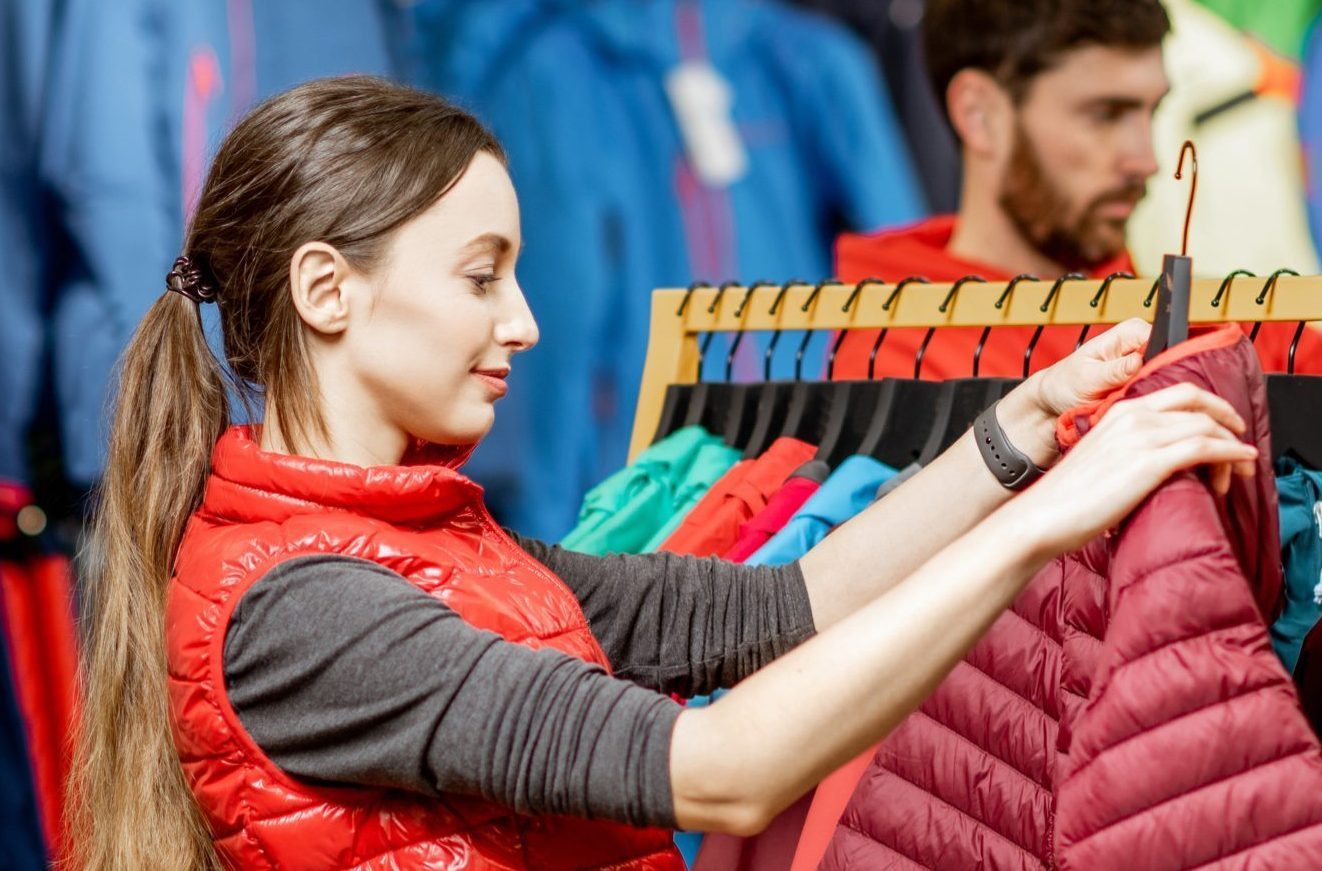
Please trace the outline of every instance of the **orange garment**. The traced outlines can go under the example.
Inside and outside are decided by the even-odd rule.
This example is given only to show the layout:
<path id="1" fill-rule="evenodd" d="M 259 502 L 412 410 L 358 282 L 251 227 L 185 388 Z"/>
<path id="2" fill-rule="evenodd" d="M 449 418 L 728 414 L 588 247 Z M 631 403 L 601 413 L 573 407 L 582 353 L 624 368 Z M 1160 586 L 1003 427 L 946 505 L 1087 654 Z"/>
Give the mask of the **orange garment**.
<path id="1" fill-rule="evenodd" d="M 722 476 L 658 550 L 700 556 L 715 556 L 727 552 L 738 540 L 740 527 L 766 506 L 768 502 L 798 468 L 813 458 L 817 450 L 815 446 L 797 439 L 784 437 L 777 439 L 759 458 L 742 460 Z"/>

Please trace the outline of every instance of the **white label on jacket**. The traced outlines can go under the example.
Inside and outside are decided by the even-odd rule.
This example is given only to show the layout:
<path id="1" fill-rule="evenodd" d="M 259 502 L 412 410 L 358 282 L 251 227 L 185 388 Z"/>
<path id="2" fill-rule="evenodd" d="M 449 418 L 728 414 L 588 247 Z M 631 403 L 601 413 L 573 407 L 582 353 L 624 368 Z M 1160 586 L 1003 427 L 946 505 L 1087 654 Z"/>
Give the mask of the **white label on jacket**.
<path id="1" fill-rule="evenodd" d="M 687 156 L 699 180 L 711 187 L 725 187 L 741 179 L 748 170 L 747 153 L 732 115 L 734 93 L 728 81 L 707 61 L 689 60 L 672 69 L 665 77 L 665 89 L 676 117 Z"/>
<path id="2" fill-rule="evenodd" d="M 1315 525 L 1315 530 L 1321 538 L 1322 536 L 1322 501 L 1314 503 L 1313 509 L 1313 513 Z M 1320 577 L 1319 582 L 1314 590 L 1314 597 L 1316 604 L 1322 606 L 1322 577 Z"/>

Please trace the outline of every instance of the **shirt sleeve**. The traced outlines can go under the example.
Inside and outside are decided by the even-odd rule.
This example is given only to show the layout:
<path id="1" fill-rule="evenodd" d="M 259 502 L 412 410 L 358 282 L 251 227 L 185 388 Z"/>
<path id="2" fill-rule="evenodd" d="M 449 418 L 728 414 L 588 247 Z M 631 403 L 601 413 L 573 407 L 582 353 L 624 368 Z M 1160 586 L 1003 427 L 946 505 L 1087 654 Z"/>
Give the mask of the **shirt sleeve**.
<path id="1" fill-rule="evenodd" d="M 528 553 L 559 575 L 576 595 L 617 676 L 655 690 L 690 697 L 733 685 L 812 635 L 816 631 L 805 584 L 798 562 L 777 566 L 747 566 L 715 558 L 702 558 L 664 553 L 598 556 L 579 553 L 515 535 L 516 539 Z"/>
<path id="2" fill-rule="evenodd" d="M 634 825 L 675 826 L 669 767 L 671 733 L 680 708 L 664 696 L 606 674 L 601 668 L 549 649 L 533 650 L 471 626 L 453 610 L 383 566 L 360 559 L 327 555 L 294 559 L 276 566 L 244 594 L 226 631 L 224 669 L 229 697 L 239 718 L 263 752 L 290 775 L 318 781 L 396 788 L 432 795 L 455 793 L 481 796 L 523 813 L 551 813 L 610 819 Z"/>

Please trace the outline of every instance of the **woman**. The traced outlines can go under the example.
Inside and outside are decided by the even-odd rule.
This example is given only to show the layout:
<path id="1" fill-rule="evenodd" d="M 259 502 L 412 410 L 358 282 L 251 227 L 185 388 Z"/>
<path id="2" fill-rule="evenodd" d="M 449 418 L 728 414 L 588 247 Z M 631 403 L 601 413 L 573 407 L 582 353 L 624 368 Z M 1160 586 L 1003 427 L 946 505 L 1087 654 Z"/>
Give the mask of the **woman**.
<path id="1" fill-rule="evenodd" d="M 436 98 L 365 77 L 311 82 L 265 102 L 235 128 L 217 153 L 175 270 L 126 351 L 95 539 L 104 564 L 93 584 L 86 713 L 78 751 L 74 847 L 86 868 L 682 868 L 662 826 L 749 833 L 913 711 L 1046 561 L 1109 528 L 1174 471 L 1211 463 L 1216 487 L 1251 471 L 1255 450 L 1237 440 L 1244 423 L 1219 398 L 1182 386 L 1121 404 L 1057 465 L 1053 422 L 1067 407 L 1105 395 L 1137 370 L 1147 327 L 1135 321 L 1114 329 L 1006 396 L 995 413 L 1007 440 L 1051 472 L 1016 498 L 990 472 L 970 434 L 895 492 L 838 530 L 797 564 L 775 570 L 669 556 L 591 558 L 512 538 L 494 525 L 458 464 L 489 429 L 514 356 L 537 342 L 537 329 L 517 284 L 518 206 L 499 146 L 472 118 Z M 230 428 L 226 381 L 205 340 L 198 307 L 217 303 L 233 390 L 265 402 L 261 426 Z M 663 694 L 705 692 L 739 682 L 717 705 L 685 711 Z"/>

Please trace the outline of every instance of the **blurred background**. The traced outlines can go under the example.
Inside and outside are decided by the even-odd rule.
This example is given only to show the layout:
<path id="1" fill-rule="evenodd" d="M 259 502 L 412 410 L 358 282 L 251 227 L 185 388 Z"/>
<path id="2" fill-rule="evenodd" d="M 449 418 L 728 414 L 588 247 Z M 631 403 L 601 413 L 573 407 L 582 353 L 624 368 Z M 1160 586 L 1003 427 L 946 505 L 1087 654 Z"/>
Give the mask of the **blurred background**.
<path id="1" fill-rule="evenodd" d="M 709 282 L 828 278 L 838 235 L 900 225 L 956 209 L 960 177 L 958 150 L 922 67 L 919 0 L 0 0 L 0 595 L 8 640 L 0 685 L 0 869 L 44 861 L 58 817 L 59 734 L 70 704 L 62 689 L 14 689 L 32 669 L 73 677 L 73 625 L 61 603 L 76 584 L 40 588 L 38 578 L 63 576 L 102 465 L 116 358 L 146 308 L 159 296 L 212 153 L 229 127 L 258 100 L 312 77 L 374 73 L 444 94 L 484 120 L 505 144 L 521 203 L 526 245 L 519 278 L 541 327 L 542 343 L 518 360 L 494 430 L 468 466 L 501 522 L 531 536 L 556 541 L 573 526 L 584 491 L 624 463 L 646 344 L 651 289 Z M 1317 271 L 1322 200 L 1309 184 L 1322 135 L 1322 44 L 1309 37 L 1322 0 L 1168 0 L 1173 29 L 1165 50 L 1172 90 L 1155 120 L 1156 152 L 1169 176 L 1184 138 L 1196 139 L 1200 164 L 1198 212 L 1188 246 L 1202 274 L 1223 275 L 1235 269 Z M 1130 247 L 1139 271 L 1152 273 L 1175 243 L 1187 193 L 1179 185 L 1154 185 L 1128 226 Z M 736 377 L 760 377 L 764 345 L 750 338 L 734 361 Z M 789 372 L 791 353 L 775 361 L 775 375 Z"/>

